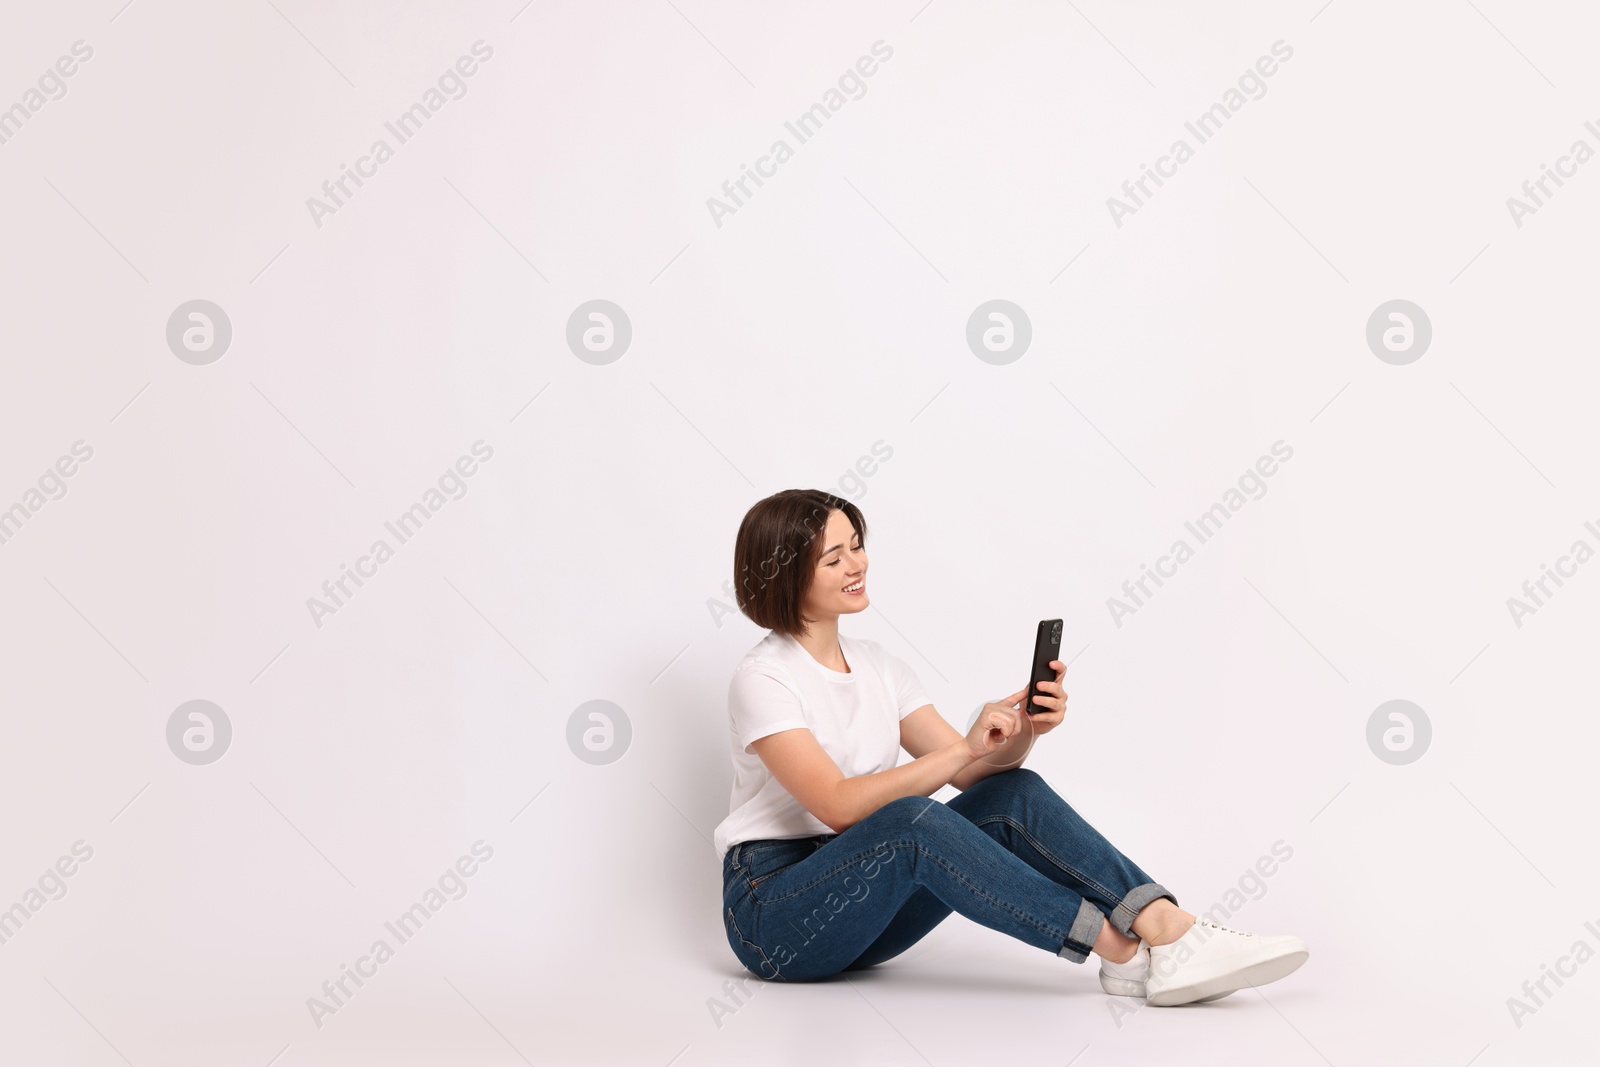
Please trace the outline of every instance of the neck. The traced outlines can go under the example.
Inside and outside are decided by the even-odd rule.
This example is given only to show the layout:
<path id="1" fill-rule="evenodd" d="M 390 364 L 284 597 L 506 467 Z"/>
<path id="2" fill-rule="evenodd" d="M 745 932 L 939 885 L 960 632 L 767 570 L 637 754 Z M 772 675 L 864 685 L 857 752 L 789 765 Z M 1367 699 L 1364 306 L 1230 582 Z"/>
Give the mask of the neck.
<path id="1" fill-rule="evenodd" d="M 838 637 L 838 615 L 826 615 L 809 622 L 808 632 L 795 635 L 795 640 L 822 665 L 841 672 L 846 672 L 850 669 L 843 656 Z"/>

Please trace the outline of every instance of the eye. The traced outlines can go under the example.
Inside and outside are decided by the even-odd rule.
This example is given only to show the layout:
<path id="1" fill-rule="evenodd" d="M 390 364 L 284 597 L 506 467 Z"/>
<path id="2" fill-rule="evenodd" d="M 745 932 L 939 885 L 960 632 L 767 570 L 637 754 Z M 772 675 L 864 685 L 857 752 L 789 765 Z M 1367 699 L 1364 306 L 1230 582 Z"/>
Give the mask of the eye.
<path id="1" fill-rule="evenodd" d="M 824 565 L 830 567 L 837 566 L 840 561 L 838 558 Z M 854 551 L 862 551 L 862 546 L 858 544 L 854 546 Z"/>

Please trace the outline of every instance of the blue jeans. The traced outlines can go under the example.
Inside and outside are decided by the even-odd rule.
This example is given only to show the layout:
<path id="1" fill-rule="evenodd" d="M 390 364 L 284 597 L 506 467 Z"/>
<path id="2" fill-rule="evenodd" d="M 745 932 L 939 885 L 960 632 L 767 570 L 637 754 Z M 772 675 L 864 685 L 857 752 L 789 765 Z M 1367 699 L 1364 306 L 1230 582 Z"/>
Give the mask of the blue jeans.
<path id="1" fill-rule="evenodd" d="M 743 967 L 760 978 L 803 982 L 876 965 L 904 952 L 955 911 L 980 924 L 1077 963 L 1085 961 L 1105 921 L 1128 937 L 1136 914 L 1156 898 L 1177 899 L 1107 841 L 1030 768 L 1015 768 L 987 776 L 946 803 L 924 796 L 901 797 L 886 804 L 840 833 L 801 838 L 745 841 L 732 846 L 724 857 L 724 922 L 730 946 Z"/>

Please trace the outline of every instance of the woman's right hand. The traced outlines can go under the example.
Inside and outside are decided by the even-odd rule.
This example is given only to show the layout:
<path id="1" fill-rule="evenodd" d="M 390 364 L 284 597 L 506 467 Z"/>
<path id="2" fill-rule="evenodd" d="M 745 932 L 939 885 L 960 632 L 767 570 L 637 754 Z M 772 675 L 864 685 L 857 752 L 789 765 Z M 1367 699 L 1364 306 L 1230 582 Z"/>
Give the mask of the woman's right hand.
<path id="1" fill-rule="evenodd" d="M 973 760 L 981 759 L 1007 743 L 1022 731 L 1022 719 L 1026 712 L 1018 710 L 1018 706 L 1028 695 L 1028 686 L 1014 693 L 983 706 L 966 738 L 969 754 Z"/>

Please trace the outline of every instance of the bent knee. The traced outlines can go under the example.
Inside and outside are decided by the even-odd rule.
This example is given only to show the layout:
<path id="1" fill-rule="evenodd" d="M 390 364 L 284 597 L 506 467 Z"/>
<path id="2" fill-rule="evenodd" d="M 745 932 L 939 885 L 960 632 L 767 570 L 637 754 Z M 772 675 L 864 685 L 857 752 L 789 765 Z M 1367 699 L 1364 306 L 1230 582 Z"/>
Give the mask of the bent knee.
<path id="1" fill-rule="evenodd" d="M 916 811 L 921 810 L 930 804 L 942 804 L 937 799 L 927 796 L 914 794 L 896 798 L 884 806 Z"/>
<path id="2" fill-rule="evenodd" d="M 939 817 L 931 814 L 935 808 L 950 811 L 943 802 L 930 797 L 918 795 L 910 795 L 893 799 L 877 809 L 887 817 L 899 822 L 909 823 L 922 820 L 928 817 Z"/>
<path id="3" fill-rule="evenodd" d="M 1031 795 L 1053 791 L 1047 781 L 1038 772 L 1026 767 L 1018 767 L 989 776 L 978 784 L 992 782 L 998 788 L 1005 788 L 1019 793 Z"/>

